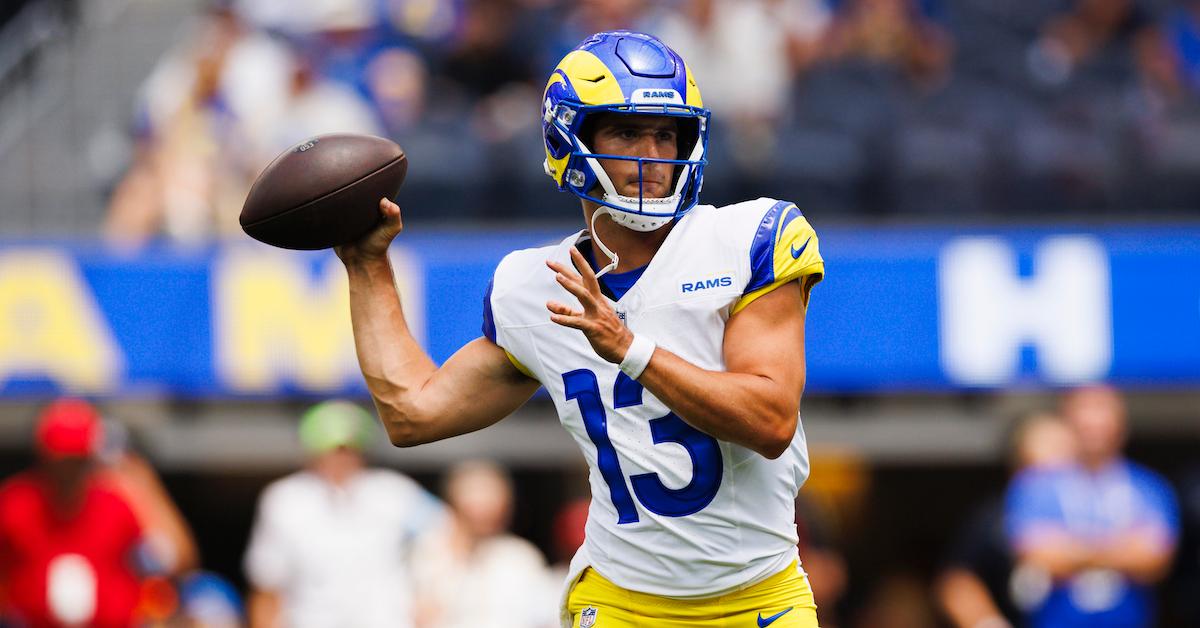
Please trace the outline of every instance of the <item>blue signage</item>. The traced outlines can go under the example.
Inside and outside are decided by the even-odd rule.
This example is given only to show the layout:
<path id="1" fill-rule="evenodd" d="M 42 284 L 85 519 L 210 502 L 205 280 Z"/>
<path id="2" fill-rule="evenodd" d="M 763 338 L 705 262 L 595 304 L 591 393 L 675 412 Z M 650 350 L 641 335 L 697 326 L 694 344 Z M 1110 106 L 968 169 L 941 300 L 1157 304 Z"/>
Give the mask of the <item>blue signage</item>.
<path id="1" fill-rule="evenodd" d="M 817 392 L 918 391 L 1054 386 L 1103 380 L 1127 387 L 1200 386 L 1200 226 L 1156 227 L 971 230 L 927 229 L 820 229 L 828 276 L 814 291 L 807 322 L 808 390 Z M 131 254 L 89 242 L 8 241 L 0 244 L 0 394 L 11 396 L 47 394 L 225 396 L 361 394 L 364 390 L 354 354 L 344 270 L 331 252 L 291 253 L 250 242 L 226 243 L 200 249 L 153 247 Z M 558 241 L 564 232 L 448 232 L 403 234 L 392 256 L 406 312 L 417 336 L 439 363 L 479 334 L 482 297 L 495 264 L 509 250 Z"/>

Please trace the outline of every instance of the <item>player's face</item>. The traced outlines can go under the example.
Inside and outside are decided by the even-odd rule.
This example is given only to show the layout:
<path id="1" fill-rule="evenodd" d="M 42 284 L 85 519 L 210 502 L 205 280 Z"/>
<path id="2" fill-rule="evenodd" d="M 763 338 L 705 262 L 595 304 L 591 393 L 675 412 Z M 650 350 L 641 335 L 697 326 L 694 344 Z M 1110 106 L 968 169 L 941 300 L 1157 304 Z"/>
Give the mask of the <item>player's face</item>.
<path id="1" fill-rule="evenodd" d="M 663 116 L 610 114 L 598 119 L 592 150 L 597 153 L 636 157 L 662 159 L 677 159 L 678 149 L 677 142 L 678 124 L 675 118 Z M 669 195 L 674 180 L 675 164 L 653 163 L 643 163 L 641 170 L 641 195 L 648 198 L 661 198 Z M 617 192 L 624 196 L 639 197 L 639 168 L 637 162 L 621 160 L 598 160 L 612 181 Z"/>

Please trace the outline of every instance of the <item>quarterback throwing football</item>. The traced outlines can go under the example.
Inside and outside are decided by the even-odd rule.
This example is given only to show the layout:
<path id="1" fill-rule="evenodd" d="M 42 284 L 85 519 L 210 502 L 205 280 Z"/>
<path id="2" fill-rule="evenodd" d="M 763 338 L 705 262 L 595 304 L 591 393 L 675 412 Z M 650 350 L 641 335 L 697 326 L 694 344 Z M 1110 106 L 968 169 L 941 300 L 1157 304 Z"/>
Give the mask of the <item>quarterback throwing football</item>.
<path id="1" fill-rule="evenodd" d="M 547 83 L 542 106 L 547 171 L 559 188 L 580 196 L 586 228 L 551 246 L 512 252 L 498 265 L 484 301 L 483 334 L 437 368 L 408 331 L 385 253 L 402 226 L 399 207 L 384 199 L 382 225 L 361 241 L 338 249 L 350 279 L 352 322 L 361 367 L 391 441 L 406 447 L 479 430 L 510 414 L 542 386 L 589 463 L 592 500 L 584 544 L 575 557 L 563 604 L 563 625 L 586 627 L 667 626 L 816 627 L 815 605 L 797 553 L 793 501 L 808 472 L 807 450 L 798 410 L 805 380 L 804 325 L 808 294 L 825 272 L 816 235 L 795 204 L 764 198 L 724 207 L 699 205 L 710 117 L 684 60 L 659 40 L 646 34 L 618 30 L 592 35 L 561 61 Z"/>

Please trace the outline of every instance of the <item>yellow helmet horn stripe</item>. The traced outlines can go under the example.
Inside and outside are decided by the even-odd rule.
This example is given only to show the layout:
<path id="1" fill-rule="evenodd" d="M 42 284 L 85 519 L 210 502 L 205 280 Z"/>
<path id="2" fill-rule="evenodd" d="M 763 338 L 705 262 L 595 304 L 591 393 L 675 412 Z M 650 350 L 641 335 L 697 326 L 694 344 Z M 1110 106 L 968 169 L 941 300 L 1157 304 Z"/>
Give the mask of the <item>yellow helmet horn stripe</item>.
<path id="1" fill-rule="evenodd" d="M 687 105 L 697 107 L 704 107 L 698 86 L 689 67 L 685 65 L 685 69 L 687 82 L 687 91 L 685 103 Z"/>
<path id="2" fill-rule="evenodd" d="M 571 78 L 571 86 L 579 97 L 581 102 L 586 105 L 620 104 L 625 102 L 626 97 L 611 70 L 595 55 L 589 51 L 577 50 L 567 55 L 556 68 Z"/>

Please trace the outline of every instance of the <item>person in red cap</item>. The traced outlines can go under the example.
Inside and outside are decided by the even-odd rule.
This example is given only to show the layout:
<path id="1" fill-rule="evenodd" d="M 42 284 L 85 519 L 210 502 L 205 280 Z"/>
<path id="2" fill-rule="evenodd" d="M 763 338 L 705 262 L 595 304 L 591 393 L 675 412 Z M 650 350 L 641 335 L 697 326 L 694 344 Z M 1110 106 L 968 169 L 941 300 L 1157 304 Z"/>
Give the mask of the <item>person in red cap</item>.
<path id="1" fill-rule="evenodd" d="M 142 536 L 142 529 L 127 499 L 98 473 L 95 459 L 103 440 L 101 417 L 89 403 L 74 399 L 61 399 L 49 405 L 38 419 L 34 436 L 38 465 L 5 481 L 0 487 L 0 614 L 0 622 L 33 627 L 86 626 L 101 628 L 133 625 L 140 583 L 133 567 L 134 554 Z"/>

